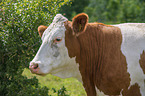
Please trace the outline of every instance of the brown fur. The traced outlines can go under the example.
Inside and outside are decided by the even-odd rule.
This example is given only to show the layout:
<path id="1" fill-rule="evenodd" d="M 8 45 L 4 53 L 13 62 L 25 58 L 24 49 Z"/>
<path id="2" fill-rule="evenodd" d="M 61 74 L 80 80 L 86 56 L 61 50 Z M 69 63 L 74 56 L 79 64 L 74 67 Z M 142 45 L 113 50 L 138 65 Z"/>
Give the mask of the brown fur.
<path id="1" fill-rule="evenodd" d="M 142 69 L 145 75 L 145 52 L 143 51 L 140 57 L 140 61 L 139 62 Z"/>
<path id="2" fill-rule="evenodd" d="M 47 26 L 41 25 L 38 27 L 38 32 L 40 36 L 41 38 L 43 34 L 43 33 L 47 28 Z"/>
<path id="3" fill-rule="evenodd" d="M 130 87 L 130 88 L 123 92 L 123 96 L 141 96 L 141 94 L 139 88 L 140 88 L 136 82 L 135 84 Z"/>
<path id="4" fill-rule="evenodd" d="M 78 62 L 79 64 L 79 69 L 81 73 L 83 82 L 83 86 L 84 86 L 88 96 L 96 96 L 96 94 L 95 85 L 101 91 L 107 95 L 119 95 L 122 89 L 123 89 L 128 92 L 127 89 L 129 87 L 130 81 L 129 75 L 127 71 L 127 65 L 125 57 L 122 53 L 120 49 L 121 49 L 122 36 L 119 28 L 111 26 L 107 26 L 103 24 L 95 23 L 87 23 L 84 28 L 86 28 L 83 33 L 78 36 L 73 35 L 73 31 L 75 31 L 71 28 L 75 26 L 69 21 L 65 23 L 66 30 L 65 34 L 66 46 L 68 48 L 69 56 L 72 57 L 76 57 L 77 64 Z M 77 18 L 76 16 L 73 20 Z"/>

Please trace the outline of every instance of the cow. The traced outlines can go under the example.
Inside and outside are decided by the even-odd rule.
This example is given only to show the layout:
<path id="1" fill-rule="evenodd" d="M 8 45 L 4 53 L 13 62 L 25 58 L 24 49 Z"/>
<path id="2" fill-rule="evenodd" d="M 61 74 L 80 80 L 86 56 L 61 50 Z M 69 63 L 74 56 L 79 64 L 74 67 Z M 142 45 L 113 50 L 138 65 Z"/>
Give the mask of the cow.
<path id="1" fill-rule="evenodd" d="M 47 74 L 51 74 L 57 76 L 61 78 L 66 78 L 73 77 L 77 79 L 82 83 L 87 94 L 87 96 L 145 96 L 145 23 L 127 23 L 112 25 L 108 25 L 101 23 L 96 22 L 92 23 L 88 23 L 89 18 L 86 13 L 81 13 L 73 17 L 72 21 L 69 21 L 67 18 L 60 14 L 57 14 L 54 18 L 52 23 L 48 27 L 42 25 L 38 27 L 39 34 L 42 40 L 42 43 L 35 57 L 30 63 L 29 67 L 32 73 L 44 76 Z"/>

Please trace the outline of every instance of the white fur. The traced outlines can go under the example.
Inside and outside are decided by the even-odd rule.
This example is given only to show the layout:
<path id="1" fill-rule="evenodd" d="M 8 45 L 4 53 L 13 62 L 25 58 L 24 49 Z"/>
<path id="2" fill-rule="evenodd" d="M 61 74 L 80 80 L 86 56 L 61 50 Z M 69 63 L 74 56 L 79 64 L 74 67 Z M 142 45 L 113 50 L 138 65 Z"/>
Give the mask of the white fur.
<path id="1" fill-rule="evenodd" d="M 144 82 L 145 78 L 145 74 L 144 74 L 142 69 L 139 63 L 140 56 L 142 53 L 144 49 L 145 51 L 145 23 L 126 23 L 124 24 L 114 25 L 120 28 L 122 33 L 123 41 L 122 40 L 121 50 L 125 56 L 126 57 L 127 65 L 127 69 L 130 75 L 131 80 L 130 85 L 128 89 L 130 88 L 130 86 L 135 84 L 136 82 L 140 87 L 140 91 L 142 96 L 145 96 L 145 86 Z"/>
<path id="2" fill-rule="evenodd" d="M 68 51 L 65 45 L 65 30 L 64 22 L 68 20 L 60 14 L 59 14 L 55 16 L 53 21 L 51 25 L 46 29 L 42 37 L 42 44 L 39 49 L 36 55 L 32 61 L 30 62 L 35 63 L 37 63 L 40 69 L 39 72 L 39 74 L 52 74 L 59 77 L 64 78 L 74 77 L 78 79 L 81 83 L 82 82 L 82 78 L 79 71 L 79 64 L 77 64 L 75 58 L 70 58 L 68 54 Z M 54 41 L 57 37 L 58 37 L 62 39 L 62 41 L 55 44 Z M 53 56 L 56 52 L 57 56 Z"/>

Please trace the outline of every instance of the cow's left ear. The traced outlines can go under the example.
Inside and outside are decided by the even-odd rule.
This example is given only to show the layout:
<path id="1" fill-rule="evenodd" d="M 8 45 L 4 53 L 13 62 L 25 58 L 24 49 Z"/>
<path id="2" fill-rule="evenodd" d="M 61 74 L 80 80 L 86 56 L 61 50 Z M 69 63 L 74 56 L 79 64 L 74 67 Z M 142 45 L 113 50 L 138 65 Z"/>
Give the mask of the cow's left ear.
<path id="1" fill-rule="evenodd" d="M 81 13 L 77 15 L 73 18 L 72 22 L 72 26 L 73 34 L 77 36 L 78 36 L 84 32 L 85 32 L 86 26 L 88 22 L 88 15 L 84 13 Z"/>
<path id="2" fill-rule="evenodd" d="M 43 34 L 43 33 L 47 28 L 47 26 L 41 25 L 38 27 L 38 32 L 40 36 L 41 38 Z"/>

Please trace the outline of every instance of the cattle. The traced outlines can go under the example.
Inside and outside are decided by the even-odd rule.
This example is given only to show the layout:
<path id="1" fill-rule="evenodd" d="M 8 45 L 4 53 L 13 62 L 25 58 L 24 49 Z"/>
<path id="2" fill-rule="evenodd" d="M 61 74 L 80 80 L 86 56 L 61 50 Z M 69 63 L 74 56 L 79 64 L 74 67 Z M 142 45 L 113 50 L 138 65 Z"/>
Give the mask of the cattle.
<path id="1" fill-rule="evenodd" d="M 87 14 L 81 13 L 73 17 L 72 21 L 70 21 L 65 17 L 58 13 L 54 18 L 52 23 L 47 27 L 42 25 L 38 27 L 39 34 L 42 40 L 42 43 L 35 57 L 30 63 L 29 67 L 32 73 L 36 74 L 41 75 L 51 74 L 62 78 L 66 78 L 73 77 L 77 79 L 82 83 L 87 94 L 87 96 L 145 96 L 145 23 L 126 23 L 114 25 L 104 25 L 106 24 L 96 22 L 92 23 L 88 23 L 89 18 Z"/>

